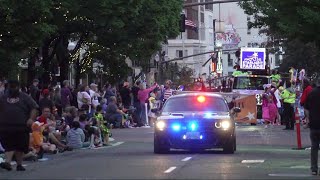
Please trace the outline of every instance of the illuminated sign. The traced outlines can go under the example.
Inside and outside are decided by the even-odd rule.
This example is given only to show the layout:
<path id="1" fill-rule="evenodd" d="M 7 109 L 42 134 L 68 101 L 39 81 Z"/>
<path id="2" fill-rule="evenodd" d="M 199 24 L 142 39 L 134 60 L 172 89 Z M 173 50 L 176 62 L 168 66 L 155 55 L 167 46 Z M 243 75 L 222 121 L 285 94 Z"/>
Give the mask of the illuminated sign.
<path id="1" fill-rule="evenodd" d="M 240 68 L 243 69 L 258 69 L 262 70 L 265 69 L 265 62 L 266 52 L 265 48 L 241 48 L 240 59 Z"/>

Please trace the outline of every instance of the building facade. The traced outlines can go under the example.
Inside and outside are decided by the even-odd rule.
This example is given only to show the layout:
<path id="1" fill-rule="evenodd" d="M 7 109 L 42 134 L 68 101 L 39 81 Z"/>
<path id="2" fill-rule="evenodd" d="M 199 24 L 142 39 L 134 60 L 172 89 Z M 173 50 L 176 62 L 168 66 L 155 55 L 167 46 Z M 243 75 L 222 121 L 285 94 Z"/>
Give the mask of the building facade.
<path id="1" fill-rule="evenodd" d="M 185 8 L 184 11 L 187 19 L 193 21 L 197 26 L 197 31 L 190 29 L 186 29 L 186 32 L 181 33 L 177 38 L 168 40 L 168 44 L 164 45 L 163 50 L 167 53 L 168 59 L 172 59 L 206 52 L 214 51 L 217 43 L 222 45 L 222 66 L 223 68 L 222 75 L 230 75 L 234 70 L 233 68 L 237 62 L 235 55 L 235 51 L 242 47 L 263 47 L 266 42 L 271 40 L 267 36 L 259 34 L 259 29 L 248 29 L 248 23 L 253 18 L 245 14 L 243 9 L 236 3 L 224 3 L 222 4 L 204 5 Z M 204 63 L 210 58 L 211 54 L 207 52 L 207 54 L 186 58 L 182 60 L 176 61 L 181 65 L 191 67 L 194 71 L 194 77 L 209 77 L 211 70 L 211 63 L 207 63 L 204 67 Z M 281 56 L 272 54 L 269 53 L 269 65 L 272 70 L 280 64 Z M 209 2 L 212 0 L 186 0 L 185 3 Z M 225 30 L 221 34 L 219 30 Z M 215 28 L 213 22 L 215 19 Z"/>

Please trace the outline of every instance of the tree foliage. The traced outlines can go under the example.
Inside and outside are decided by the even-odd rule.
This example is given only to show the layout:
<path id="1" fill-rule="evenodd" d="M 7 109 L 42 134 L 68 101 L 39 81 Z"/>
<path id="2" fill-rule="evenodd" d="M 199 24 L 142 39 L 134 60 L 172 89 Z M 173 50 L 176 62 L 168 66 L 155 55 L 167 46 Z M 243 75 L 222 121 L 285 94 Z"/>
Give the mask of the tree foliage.
<path id="1" fill-rule="evenodd" d="M 315 42 L 320 43 L 320 34 L 318 33 L 320 29 L 320 0 L 280 0 L 282 1 L 274 0 L 255 0 L 253 1 L 244 1 L 240 3 L 241 7 L 245 10 L 245 13 L 249 14 L 254 16 L 254 21 L 249 24 L 252 27 L 264 28 L 268 28 L 273 35 L 280 35 L 284 38 L 293 39 L 297 37 L 306 42 Z"/>
<path id="2" fill-rule="evenodd" d="M 59 66 L 61 70 L 61 78 L 56 80 L 60 81 L 67 78 L 70 63 L 77 63 L 80 49 L 86 49 L 93 52 L 86 53 L 82 62 L 77 64 L 78 75 L 91 69 L 92 61 L 99 56 L 106 68 L 109 67 L 109 71 L 118 71 L 109 74 L 120 74 L 125 76 L 127 71 L 118 68 L 118 65 L 124 65 L 124 60 L 129 57 L 139 64 L 143 64 L 147 66 L 145 62 L 150 59 L 151 55 L 160 47 L 160 43 L 164 41 L 169 37 L 175 37 L 178 33 L 178 25 L 179 17 L 182 7 L 182 0 L 176 0 L 89 0 L 26 0 L 22 1 L 14 0 L 0 0 L 1 5 L 0 10 L 0 22 L 3 26 L 0 30 L 0 52 L 15 52 L 22 57 L 29 56 L 29 71 L 34 73 L 36 61 L 42 61 L 41 67 L 44 68 L 43 81 L 50 81 L 50 75 L 55 68 L 54 66 Z M 69 41 L 73 41 L 77 44 L 70 50 L 68 47 Z M 87 48 L 89 44 L 98 44 L 97 48 Z M 6 63 L 3 58 L 0 63 Z M 30 73 L 30 79 L 34 74 Z M 99 50 L 100 55 L 96 55 Z M 0 54 L 0 58 L 5 55 Z"/>
<path id="3" fill-rule="evenodd" d="M 184 66 L 185 67 L 180 67 L 175 63 L 169 63 L 163 67 L 163 79 L 169 79 L 174 82 L 177 84 L 175 85 L 185 85 L 191 83 L 193 80 L 193 71 L 191 68 Z"/>
<path id="4" fill-rule="evenodd" d="M 272 47 L 281 46 L 285 48 L 285 57 L 281 69 L 288 69 L 288 66 L 295 66 L 308 69 L 310 74 L 311 73 L 319 71 L 318 68 L 314 68 L 313 64 L 319 64 L 319 57 L 317 52 L 320 48 L 320 0 L 256 0 L 252 1 L 244 1 L 240 2 L 240 6 L 246 11 L 244 12 L 254 17 L 253 21 L 248 23 L 250 27 L 261 28 L 261 32 L 270 36 L 272 40 Z"/>

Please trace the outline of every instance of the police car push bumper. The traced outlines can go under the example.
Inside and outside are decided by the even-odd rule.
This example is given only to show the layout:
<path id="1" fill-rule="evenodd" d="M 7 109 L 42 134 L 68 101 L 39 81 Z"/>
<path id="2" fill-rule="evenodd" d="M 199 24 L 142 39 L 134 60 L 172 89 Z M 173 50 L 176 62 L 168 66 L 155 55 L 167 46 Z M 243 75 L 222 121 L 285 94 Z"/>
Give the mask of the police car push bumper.
<path id="1" fill-rule="evenodd" d="M 233 138 L 234 133 L 234 129 L 230 120 L 217 120 L 215 121 L 202 119 L 198 121 L 173 122 L 160 120 L 156 122 L 155 131 L 155 137 L 162 145 L 167 146 L 171 148 L 178 149 L 204 149 L 221 148 Z M 209 124 L 208 121 L 213 121 Z"/>

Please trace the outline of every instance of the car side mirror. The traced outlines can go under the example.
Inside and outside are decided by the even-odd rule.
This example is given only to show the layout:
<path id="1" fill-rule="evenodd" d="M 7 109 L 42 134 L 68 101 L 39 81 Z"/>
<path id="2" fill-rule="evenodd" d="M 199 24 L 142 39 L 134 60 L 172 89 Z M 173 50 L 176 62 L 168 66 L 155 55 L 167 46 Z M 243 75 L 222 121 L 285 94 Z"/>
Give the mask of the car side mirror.
<path id="1" fill-rule="evenodd" d="M 241 108 L 239 107 L 235 107 L 234 110 L 235 113 L 240 113 L 241 112 Z"/>

